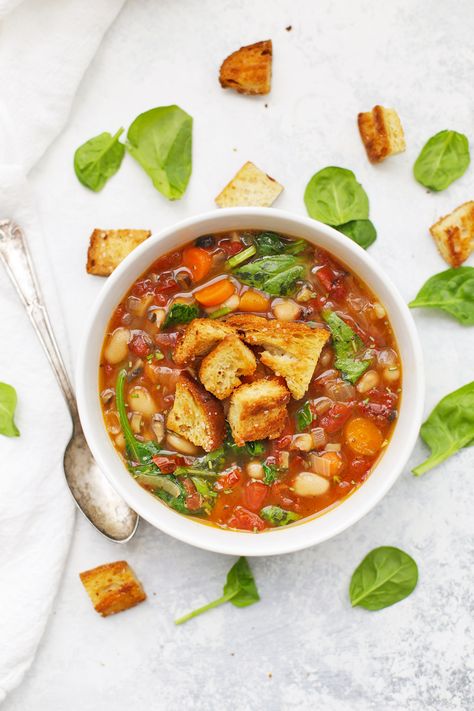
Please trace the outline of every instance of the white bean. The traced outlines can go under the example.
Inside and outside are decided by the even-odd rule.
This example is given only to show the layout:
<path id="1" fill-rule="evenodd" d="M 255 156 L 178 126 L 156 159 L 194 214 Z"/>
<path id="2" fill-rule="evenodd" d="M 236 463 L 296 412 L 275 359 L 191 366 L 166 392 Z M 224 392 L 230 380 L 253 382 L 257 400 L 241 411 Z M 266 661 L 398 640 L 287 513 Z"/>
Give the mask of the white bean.
<path id="1" fill-rule="evenodd" d="M 301 311 L 301 307 L 291 299 L 287 299 L 285 300 L 277 300 L 273 301 L 272 306 L 272 310 L 274 315 L 278 320 L 287 321 L 293 321 L 297 319 Z"/>
<path id="2" fill-rule="evenodd" d="M 104 351 L 104 355 L 107 361 L 111 364 L 117 364 L 126 358 L 128 353 L 128 344 L 131 339 L 131 334 L 129 329 L 118 327 L 112 334 Z"/>
<path id="3" fill-rule="evenodd" d="M 247 474 L 250 478 L 255 479 L 263 480 L 265 475 L 262 464 L 256 461 L 252 461 L 247 464 L 246 469 Z"/>
<path id="4" fill-rule="evenodd" d="M 189 441 L 175 433 L 168 430 L 166 437 L 166 442 L 168 447 L 172 450 L 178 451 L 183 454 L 194 456 L 198 454 L 201 450 Z"/>
<path id="5" fill-rule="evenodd" d="M 384 308 L 380 303 L 376 302 L 371 306 L 373 306 L 373 310 L 374 314 L 377 319 L 382 319 L 386 317 L 386 312 Z"/>
<path id="6" fill-rule="evenodd" d="M 379 384 L 380 378 L 378 372 L 374 370 L 369 370 L 361 377 L 356 386 L 357 391 L 362 394 L 368 392 Z"/>
<path id="7" fill-rule="evenodd" d="M 291 444 L 291 449 L 295 449 L 306 452 L 310 451 L 313 447 L 313 440 L 311 434 L 307 433 L 304 433 L 293 436 Z"/>
<path id="8" fill-rule="evenodd" d="M 383 376 L 384 380 L 390 383 L 394 383 L 400 379 L 400 369 L 396 366 L 391 366 L 385 368 L 383 372 Z"/>
<path id="9" fill-rule="evenodd" d="M 138 413 L 148 418 L 152 417 L 156 410 L 156 405 L 153 399 L 147 389 L 141 386 L 136 386 L 129 391 L 128 398 L 128 403 L 130 408 L 133 412 Z"/>
<path id="10" fill-rule="evenodd" d="M 293 489 L 298 496 L 308 497 L 322 495 L 329 489 L 330 484 L 328 480 L 323 477 L 311 472 L 303 471 L 298 474 L 295 479 L 293 485 Z"/>

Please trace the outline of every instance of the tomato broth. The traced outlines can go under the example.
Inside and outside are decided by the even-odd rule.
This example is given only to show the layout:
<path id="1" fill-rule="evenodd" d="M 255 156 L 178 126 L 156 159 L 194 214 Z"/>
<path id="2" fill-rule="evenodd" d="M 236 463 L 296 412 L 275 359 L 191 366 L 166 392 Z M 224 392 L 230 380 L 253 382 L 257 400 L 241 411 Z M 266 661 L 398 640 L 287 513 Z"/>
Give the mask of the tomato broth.
<path id="1" fill-rule="evenodd" d="M 105 425 L 112 442 L 137 483 L 174 510 L 219 527 L 258 532 L 289 524 L 324 511 L 348 496 L 364 482 L 389 441 L 397 417 L 401 391 L 401 363 L 394 336 L 384 308 L 367 286 L 329 253 L 305 241 L 272 232 L 238 231 L 204 236 L 159 258 L 136 280 L 113 313 L 106 331 L 100 362 L 99 387 Z M 184 365 L 175 363 L 176 346 L 194 322 L 231 323 L 236 314 L 251 314 L 269 321 L 279 321 L 285 334 L 289 324 L 304 324 L 304 331 L 321 332 L 325 342 L 301 399 L 287 391 L 290 382 L 261 361 L 266 346 L 256 345 L 239 332 L 257 365 L 252 375 L 242 375 L 237 389 L 259 381 L 276 382 L 285 390 L 284 415 L 279 431 L 258 440 L 235 441 L 227 416 L 236 391 L 219 401 L 200 382 L 200 366 L 207 353 L 197 355 Z M 214 431 L 222 433 L 215 449 L 207 451 L 169 426 L 177 384 L 184 374 L 214 407 Z M 285 339 L 275 352 L 285 355 Z"/>

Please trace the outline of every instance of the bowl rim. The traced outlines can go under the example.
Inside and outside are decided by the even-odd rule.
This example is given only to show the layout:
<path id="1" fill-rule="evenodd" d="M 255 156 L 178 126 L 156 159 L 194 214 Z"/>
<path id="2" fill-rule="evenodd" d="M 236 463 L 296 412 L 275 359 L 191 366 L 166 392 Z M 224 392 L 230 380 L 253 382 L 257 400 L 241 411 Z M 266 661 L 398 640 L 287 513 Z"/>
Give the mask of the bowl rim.
<path id="1" fill-rule="evenodd" d="M 371 255 L 334 228 L 307 217 L 273 208 L 237 207 L 210 211 L 189 217 L 154 233 L 131 253 L 113 272 L 98 295 L 86 320 L 76 361 L 76 389 L 78 409 L 85 437 L 100 468 L 115 489 L 139 515 L 155 527 L 179 540 L 203 549 L 225 554 L 252 556 L 281 554 L 301 550 L 334 537 L 360 520 L 382 499 L 400 475 L 414 447 L 421 424 L 424 404 L 424 371 L 422 351 L 412 314 L 395 286 Z M 297 236 L 301 230 L 304 238 L 323 247 L 361 277 L 378 298 L 381 291 L 385 296 L 381 301 L 388 310 L 390 322 L 396 339 L 402 361 L 402 397 L 399 418 L 386 450 L 363 485 L 339 503 L 322 513 L 292 525 L 257 534 L 221 529 L 176 512 L 154 498 L 134 481 L 119 458 L 101 420 L 101 428 L 96 427 L 100 408 L 98 384 L 98 358 L 105 328 L 113 309 L 137 277 L 160 256 L 213 229 L 198 226 L 231 222 L 234 227 L 217 226 L 215 232 L 233 229 L 251 229 L 252 221 L 269 223 L 265 229 L 280 229 L 271 223 L 291 223 L 294 228 L 280 228 L 283 233 Z M 410 360 L 410 372 L 406 374 L 406 359 Z M 371 276 L 360 273 L 354 262 Z M 160 251 L 161 242 L 171 242 Z M 373 282 L 378 283 L 379 289 L 373 287 Z M 264 229 L 254 225 L 253 229 Z"/>

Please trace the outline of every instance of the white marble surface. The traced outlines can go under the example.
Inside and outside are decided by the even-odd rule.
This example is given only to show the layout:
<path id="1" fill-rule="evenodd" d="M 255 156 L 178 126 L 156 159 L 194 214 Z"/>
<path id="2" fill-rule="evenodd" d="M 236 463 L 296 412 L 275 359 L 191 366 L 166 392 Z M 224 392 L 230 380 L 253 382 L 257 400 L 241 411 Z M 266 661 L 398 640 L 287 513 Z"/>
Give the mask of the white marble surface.
<path id="1" fill-rule="evenodd" d="M 157 229 L 183 217 L 212 208 L 215 194 L 245 160 L 251 159 L 286 186 L 277 206 L 303 214 L 303 188 L 313 172 L 331 163 L 353 169 L 368 192 L 379 237 L 371 252 L 409 300 L 427 276 L 444 268 L 426 229 L 438 217 L 473 196 L 473 169 L 442 194 L 429 194 L 412 180 L 411 167 L 423 142 L 439 129 L 454 128 L 474 138 L 472 91 L 474 5 L 469 1 L 347 0 L 137 0 L 127 3 L 83 80 L 66 130 L 34 171 L 33 180 L 73 354 L 80 339 L 83 316 L 101 288 L 101 279 L 85 276 L 84 265 L 88 235 L 93 227 L 140 227 Z M 243 611 L 227 605 L 176 629 L 172 618 L 218 595 L 232 560 L 180 544 L 143 523 L 132 543 L 120 549 L 102 539 L 78 515 L 72 548 L 54 611 L 34 664 L 22 685 L 5 702 L 4 711 L 80 711 L 142 709 L 210 711 L 299 708 L 332 711 L 466 711 L 474 707 L 472 623 L 472 485 L 473 451 L 466 450 L 420 480 L 412 478 L 408 466 L 388 496 L 370 515 L 332 541 L 297 554 L 251 561 L 263 601 Z M 158 194 L 133 160 L 127 156 L 121 170 L 98 196 L 80 187 L 72 171 L 72 152 L 84 140 L 100 132 L 126 126 L 144 109 L 176 102 L 194 116 L 194 169 L 188 192 L 180 203 L 169 203 Z M 350 608 L 346 591 L 352 571 L 369 549 L 382 544 L 396 545 L 410 552 L 420 564 L 420 583 L 412 597 L 377 614 Z M 415 313 L 424 349 L 428 376 L 427 411 L 444 394 L 472 379 L 473 332 L 438 314 Z M 148 590 L 149 601 L 127 613 L 104 620 L 94 613 L 78 578 L 79 571 L 122 556 L 130 561 Z M 216 78 L 219 62 L 235 47 L 269 37 L 274 41 L 274 82 L 269 98 L 245 98 L 221 90 Z M 368 163 L 356 130 L 355 115 L 377 103 L 395 107 L 404 121 L 408 150 L 376 168 Z M 424 448 L 419 444 L 411 462 L 420 461 Z"/>

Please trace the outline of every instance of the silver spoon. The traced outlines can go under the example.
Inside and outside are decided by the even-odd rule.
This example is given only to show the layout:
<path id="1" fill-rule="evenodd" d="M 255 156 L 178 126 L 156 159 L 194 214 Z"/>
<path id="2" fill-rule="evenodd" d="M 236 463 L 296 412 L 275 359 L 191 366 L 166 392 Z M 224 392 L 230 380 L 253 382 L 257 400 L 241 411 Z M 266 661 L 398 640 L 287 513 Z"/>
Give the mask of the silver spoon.
<path id="1" fill-rule="evenodd" d="M 71 438 L 64 453 L 64 470 L 66 479 L 73 496 L 80 510 L 104 536 L 115 542 L 126 542 L 135 534 L 139 520 L 138 516 L 114 490 L 103 475 L 93 458 L 84 436 L 79 417 L 75 398 L 41 294 L 25 239 L 21 229 L 10 220 L 0 220 L 0 257 L 13 284 L 23 304 L 50 363 L 64 397 L 70 413 L 73 427 Z"/>

